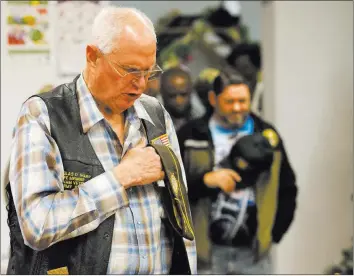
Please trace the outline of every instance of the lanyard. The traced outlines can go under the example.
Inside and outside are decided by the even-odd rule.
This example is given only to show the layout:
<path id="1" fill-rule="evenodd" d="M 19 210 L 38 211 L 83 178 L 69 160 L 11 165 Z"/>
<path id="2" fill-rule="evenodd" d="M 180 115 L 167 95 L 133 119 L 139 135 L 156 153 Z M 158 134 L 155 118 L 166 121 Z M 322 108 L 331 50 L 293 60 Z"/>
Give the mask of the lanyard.
<path id="1" fill-rule="evenodd" d="M 230 227 L 228 232 L 224 235 L 230 239 L 231 239 L 234 237 L 242 225 L 245 217 L 248 204 L 248 201 L 250 197 L 250 190 L 248 189 L 247 188 L 244 192 L 243 200 L 242 201 L 240 211 L 238 215 L 237 219 L 234 225 Z"/>

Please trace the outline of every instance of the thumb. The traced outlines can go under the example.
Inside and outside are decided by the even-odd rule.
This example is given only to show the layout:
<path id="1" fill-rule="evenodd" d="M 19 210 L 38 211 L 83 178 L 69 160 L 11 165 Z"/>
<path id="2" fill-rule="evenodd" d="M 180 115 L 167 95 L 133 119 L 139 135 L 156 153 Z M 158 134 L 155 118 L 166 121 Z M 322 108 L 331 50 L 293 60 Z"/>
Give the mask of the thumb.
<path id="1" fill-rule="evenodd" d="M 242 179 L 238 173 L 232 170 L 231 169 L 230 173 L 232 177 L 236 182 L 240 182 Z"/>
<path id="2" fill-rule="evenodd" d="M 146 147 L 147 141 L 146 143 L 146 138 L 144 137 L 143 136 L 135 146 L 137 148 L 142 148 Z"/>

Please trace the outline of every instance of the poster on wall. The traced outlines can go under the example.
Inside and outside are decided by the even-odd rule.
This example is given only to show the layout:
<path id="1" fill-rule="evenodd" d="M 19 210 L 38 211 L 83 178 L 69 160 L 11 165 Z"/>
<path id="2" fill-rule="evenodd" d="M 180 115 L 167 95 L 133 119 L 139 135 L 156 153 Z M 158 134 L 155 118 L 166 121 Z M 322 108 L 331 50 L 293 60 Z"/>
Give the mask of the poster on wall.
<path id="1" fill-rule="evenodd" d="M 49 36 L 49 30 L 48 1 L 7 1 L 6 27 L 7 39 L 6 43 L 8 54 L 38 53 L 50 53 Z"/>
<path id="2" fill-rule="evenodd" d="M 57 18 L 55 26 L 55 33 L 56 41 L 55 46 L 57 70 L 59 75 L 64 76 L 74 76 L 80 73 L 80 71 L 84 68 L 85 62 L 85 47 L 91 36 L 91 28 L 94 18 L 103 7 L 108 5 L 108 1 L 72 1 L 69 0 L 65 1 L 57 1 L 56 14 Z"/>

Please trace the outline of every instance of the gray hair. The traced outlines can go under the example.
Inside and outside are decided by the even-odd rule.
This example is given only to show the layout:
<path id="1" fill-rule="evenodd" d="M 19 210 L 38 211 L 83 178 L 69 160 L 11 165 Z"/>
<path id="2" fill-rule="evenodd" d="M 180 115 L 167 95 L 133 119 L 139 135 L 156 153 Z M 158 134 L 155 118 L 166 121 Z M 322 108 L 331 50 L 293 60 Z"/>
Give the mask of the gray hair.
<path id="1" fill-rule="evenodd" d="M 135 8 L 117 7 L 107 7 L 102 9 L 96 17 L 93 23 L 92 30 L 92 44 L 99 48 L 104 54 L 110 53 L 113 49 L 114 44 L 114 40 L 118 38 L 122 31 L 126 23 L 132 15 L 135 16 L 143 21 L 152 34 L 156 41 L 156 35 L 153 23 L 144 13 Z"/>

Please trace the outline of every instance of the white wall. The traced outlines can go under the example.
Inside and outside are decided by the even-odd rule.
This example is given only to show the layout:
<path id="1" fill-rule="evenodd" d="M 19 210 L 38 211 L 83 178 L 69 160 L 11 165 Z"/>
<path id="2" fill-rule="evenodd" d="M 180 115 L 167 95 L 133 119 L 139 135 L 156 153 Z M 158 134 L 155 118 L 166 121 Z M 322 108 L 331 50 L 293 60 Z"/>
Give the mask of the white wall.
<path id="1" fill-rule="evenodd" d="M 261 36 L 261 11 L 262 13 L 261 5 L 261 1 L 240 1 L 242 17 L 242 23 L 248 27 L 249 35 L 251 40 L 258 41 L 260 40 Z"/>
<path id="2" fill-rule="evenodd" d="M 350 200 L 353 189 L 353 2 L 289 1 L 272 1 L 262 6 L 262 36 L 266 93 L 265 108 L 266 117 L 275 123 L 283 136 L 292 163 L 296 171 L 299 189 L 298 207 L 294 223 L 283 241 L 278 247 L 276 253 L 276 272 L 283 274 L 309 274 L 322 273 L 327 266 L 340 260 L 342 248 L 350 246 L 353 233 L 353 205 Z"/>
<path id="3" fill-rule="evenodd" d="M 6 31 L 5 27 L 6 17 L 6 3 L 1 0 L 1 92 L 1 185 L 4 185 L 3 178 L 6 164 L 10 154 L 11 138 L 13 128 L 22 103 L 30 96 L 38 92 L 41 87 L 47 83 L 57 84 L 61 82 L 69 80 L 71 78 L 61 78 L 56 76 L 56 69 L 52 57 L 45 55 L 19 55 L 16 57 L 11 57 L 7 54 L 5 45 L 6 39 Z M 4 195 L 1 188 L 1 273 L 5 273 L 7 265 L 6 260 L 7 251 L 9 244 L 9 235 L 6 221 L 7 215 L 4 202 L 3 203 Z"/>

